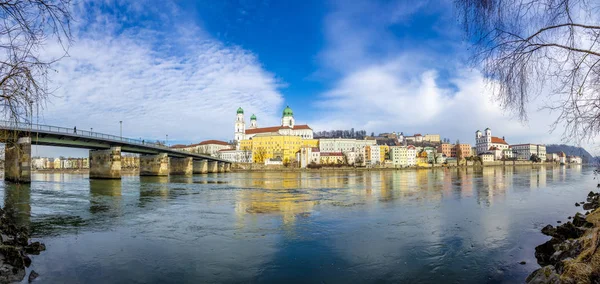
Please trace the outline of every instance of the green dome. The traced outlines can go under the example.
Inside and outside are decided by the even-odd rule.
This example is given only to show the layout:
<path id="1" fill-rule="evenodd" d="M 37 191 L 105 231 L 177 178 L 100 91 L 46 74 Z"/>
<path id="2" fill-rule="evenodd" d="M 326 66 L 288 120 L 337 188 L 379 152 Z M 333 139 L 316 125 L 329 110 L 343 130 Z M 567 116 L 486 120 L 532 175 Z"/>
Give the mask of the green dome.
<path id="1" fill-rule="evenodd" d="M 240 106 L 237 110 L 237 114 L 243 114 L 244 112 L 242 108 Z"/>
<path id="2" fill-rule="evenodd" d="M 288 105 L 283 111 L 283 116 L 293 116 L 293 112 L 291 108 Z"/>
<path id="3" fill-rule="evenodd" d="M 253 113 L 250 119 L 252 120 L 256 120 L 256 117 Z"/>

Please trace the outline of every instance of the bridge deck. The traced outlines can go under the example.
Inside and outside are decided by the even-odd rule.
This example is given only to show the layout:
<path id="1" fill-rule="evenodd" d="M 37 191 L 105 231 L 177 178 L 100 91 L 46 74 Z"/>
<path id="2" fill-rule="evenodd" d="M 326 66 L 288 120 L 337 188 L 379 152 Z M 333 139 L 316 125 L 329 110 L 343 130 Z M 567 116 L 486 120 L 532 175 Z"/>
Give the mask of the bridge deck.
<path id="1" fill-rule="evenodd" d="M 83 130 L 76 131 L 72 128 L 61 127 L 37 124 L 13 123 L 5 121 L 0 121 L 0 131 L 15 131 L 21 136 L 29 136 L 32 140 L 32 145 L 40 145 L 64 147 L 90 149 L 108 149 L 116 146 L 121 147 L 121 151 L 125 152 L 141 154 L 154 154 L 165 153 L 170 157 L 191 157 L 197 160 L 204 159 L 223 162 L 231 162 L 211 156 L 200 154 L 192 153 L 176 150 L 160 144 L 147 142 L 143 140 L 127 138 L 113 135 Z M 6 142 L 7 137 L 0 137 L 1 142 Z"/>

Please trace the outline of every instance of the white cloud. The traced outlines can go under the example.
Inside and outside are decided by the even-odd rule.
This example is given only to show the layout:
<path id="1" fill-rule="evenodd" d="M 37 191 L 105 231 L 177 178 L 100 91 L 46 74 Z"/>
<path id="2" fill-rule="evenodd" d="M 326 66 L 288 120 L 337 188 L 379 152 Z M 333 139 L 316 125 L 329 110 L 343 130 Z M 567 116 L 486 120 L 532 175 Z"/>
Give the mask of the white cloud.
<path id="1" fill-rule="evenodd" d="M 356 128 L 377 132 L 401 131 L 406 134 L 423 133 L 437 133 L 452 140 L 456 139 L 473 144 L 475 130 L 490 127 L 496 136 L 505 136 L 509 143 L 557 143 L 561 141 L 561 131 L 550 134 L 551 124 L 557 115 L 537 110 L 544 102 L 544 95 L 534 99 L 529 104 L 529 121 L 524 123 L 500 109 L 499 103 L 494 101 L 491 88 L 477 71 L 466 67 L 459 61 L 461 57 L 460 51 L 450 50 L 444 55 L 430 49 L 400 48 L 401 43 L 388 32 L 392 26 L 404 21 L 410 22 L 410 16 L 421 8 L 400 10 L 406 12 L 398 14 L 398 9 L 378 6 L 369 2 L 353 5 L 337 5 L 337 10 L 328 15 L 325 27 L 328 45 L 320 57 L 323 68 L 318 73 L 328 73 L 339 74 L 331 89 L 321 94 L 315 105 L 326 114 L 311 122 L 313 128 L 320 130 Z M 447 27 L 448 33 L 455 33 L 452 27 Z M 381 45 L 385 48 L 372 48 Z M 378 19 L 372 19 L 376 13 Z"/>
<path id="2" fill-rule="evenodd" d="M 256 113 L 263 125 L 277 122 L 277 110 L 281 108 L 282 96 L 277 89 L 282 85 L 274 75 L 263 69 L 257 57 L 249 51 L 236 46 L 227 46 L 208 36 L 194 22 L 169 22 L 159 27 L 155 24 L 130 26 L 138 12 L 148 17 L 148 11 L 139 10 L 136 6 L 128 6 L 124 15 L 106 12 L 98 8 L 84 5 L 75 10 L 82 14 L 76 15 L 75 40 L 69 51 L 69 56 L 59 61 L 54 67 L 56 71 L 51 77 L 55 97 L 49 101 L 40 119 L 41 123 L 88 129 L 114 134 L 119 133 L 119 121 L 123 120 L 123 135 L 128 137 L 149 139 L 165 139 L 166 133 L 173 142 L 195 142 L 205 139 L 232 140 L 236 108 L 242 105 L 247 114 Z M 158 17 L 169 20 L 166 14 L 176 16 L 179 12 L 171 4 Z M 46 51 L 47 56 L 61 55 L 59 46 L 49 46 Z"/>

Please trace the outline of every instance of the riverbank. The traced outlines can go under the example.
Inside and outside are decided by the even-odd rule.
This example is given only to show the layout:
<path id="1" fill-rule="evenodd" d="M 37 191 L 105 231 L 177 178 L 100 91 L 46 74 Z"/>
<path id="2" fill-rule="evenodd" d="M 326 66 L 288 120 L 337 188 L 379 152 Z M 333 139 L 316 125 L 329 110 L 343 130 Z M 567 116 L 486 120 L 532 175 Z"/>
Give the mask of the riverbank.
<path id="1" fill-rule="evenodd" d="M 89 169 L 35 169 L 31 172 L 35 173 L 54 174 L 60 173 L 77 174 L 87 174 L 89 173 Z M 129 169 L 123 169 L 120 171 L 124 174 L 132 174 L 139 173 L 139 169 L 131 169 L 127 168 Z"/>
<path id="2" fill-rule="evenodd" d="M 7 212 L 0 208 L 0 261 L 0 283 L 11 283 L 23 281 L 27 273 L 26 268 L 30 267 L 32 261 L 28 255 L 36 255 L 45 250 L 45 245 L 39 242 L 30 243 L 29 232 L 25 227 L 17 227 L 14 216 L 12 212 Z M 39 275 L 32 269 L 29 273 L 29 283 Z"/>
<path id="3" fill-rule="evenodd" d="M 556 227 L 548 225 L 542 229 L 542 233 L 552 237 L 549 241 L 535 248 L 535 254 L 538 264 L 542 267 L 529 275 L 526 280 L 527 283 L 600 283 L 600 209 L 600 193 L 589 192 L 586 202 L 576 203 L 575 206 L 585 209 L 585 214 L 578 213 L 573 217 L 568 218 L 573 220 Z"/>
<path id="4" fill-rule="evenodd" d="M 334 167 L 306 168 L 301 168 L 278 166 L 267 166 L 259 164 L 236 164 L 231 169 L 235 171 L 246 172 L 308 172 L 333 171 L 398 171 L 407 170 L 430 169 L 445 169 L 468 168 L 497 167 L 518 167 L 527 166 L 531 167 L 550 166 L 558 166 L 561 164 L 555 163 L 535 163 L 527 161 L 518 161 L 517 163 L 513 163 L 513 161 L 498 161 L 484 164 L 474 164 L 472 163 L 458 166 L 456 165 L 430 165 L 426 167 L 422 166 L 404 167 L 383 167 L 379 166 L 375 167 L 348 167 L 350 166 Z M 581 164 L 576 164 L 576 166 L 581 166 Z"/>

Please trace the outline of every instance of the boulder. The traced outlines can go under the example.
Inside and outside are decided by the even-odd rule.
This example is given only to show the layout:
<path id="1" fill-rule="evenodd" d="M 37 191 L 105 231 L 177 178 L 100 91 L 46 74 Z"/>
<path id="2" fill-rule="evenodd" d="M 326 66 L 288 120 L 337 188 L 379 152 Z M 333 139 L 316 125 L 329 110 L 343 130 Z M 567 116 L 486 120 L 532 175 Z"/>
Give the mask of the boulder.
<path id="1" fill-rule="evenodd" d="M 26 253 L 38 255 L 40 252 L 45 250 L 46 249 L 45 245 L 39 242 L 34 242 L 29 245 L 24 247 Z"/>
<path id="2" fill-rule="evenodd" d="M 531 284 L 549 284 L 560 283 L 560 279 L 553 265 L 549 265 L 541 268 L 535 271 L 526 278 L 526 283 Z"/>
<path id="3" fill-rule="evenodd" d="M 40 275 L 37 273 L 33 270 L 32 270 L 28 278 L 28 282 L 30 283 L 34 280 Z"/>
<path id="4" fill-rule="evenodd" d="M 593 224 L 587 221 L 585 215 L 581 214 L 582 213 L 577 213 L 574 217 L 572 222 L 573 222 L 574 225 L 578 227 L 584 227 L 589 228 L 593 227 Z"/>
<path id="5" fill-rule="evenodd" d="M 553 256 L 556 251 L 554 247 L 556 244 L 560 243 L 560 240 L 556 238 L 552 238 L 552 239 L 543 244 L 536 247 L 535 250 L 535 256 L 539 265 L 542 266 L 553 264 L 551 257 Z"/>
<path id="6" fill-rule="evenodd" d="M 541 232 L 545 235 L 550 236 L 554 236 L 556 234 L 556 230 L 553 226 L 549 224 L 543 228 L 542 228 Z"/>

